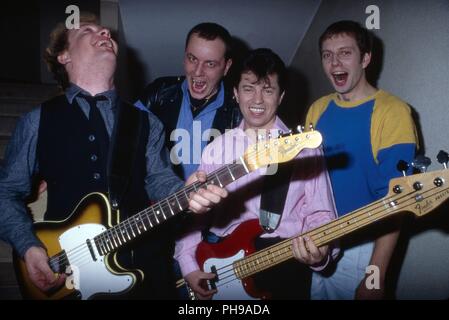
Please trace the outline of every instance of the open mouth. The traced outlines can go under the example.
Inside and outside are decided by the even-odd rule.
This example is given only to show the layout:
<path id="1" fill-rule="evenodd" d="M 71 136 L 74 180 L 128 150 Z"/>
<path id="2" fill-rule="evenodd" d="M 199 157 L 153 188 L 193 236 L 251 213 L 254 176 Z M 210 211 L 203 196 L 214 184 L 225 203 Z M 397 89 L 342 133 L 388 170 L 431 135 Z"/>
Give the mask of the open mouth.
<path id="1" fill-rule="evenodd" d="M 256 107 L 250 107 L 249 109 L 251 112 L 252 113 L 255 115 L 260 115 L 264 113 L 265 109 L 266 108 Z"/>
<path id="2" fill-rule="evenodd" d="M 112 50 L 113 50 L 113 46 L 111 41 L 109 40 L 99 40 L 98 42 L 97 40 L 96 46 L 109 49 Z"/>
<path id="3" fill-rule="evenodd" d="M 206 81 L 202 80 L 192 79 L 192 90 L 196 93 L 201 93 L 205 90 L 207 85 Z"/>
<path id="4" fill-rule="evenodd" d="M 348 73 L 343 71 L 337 71 L 332 73 L 332 76 L 334 80 L 334 83 L 338 86 L 342 86 L 346 84 L 348 77 Z"/>

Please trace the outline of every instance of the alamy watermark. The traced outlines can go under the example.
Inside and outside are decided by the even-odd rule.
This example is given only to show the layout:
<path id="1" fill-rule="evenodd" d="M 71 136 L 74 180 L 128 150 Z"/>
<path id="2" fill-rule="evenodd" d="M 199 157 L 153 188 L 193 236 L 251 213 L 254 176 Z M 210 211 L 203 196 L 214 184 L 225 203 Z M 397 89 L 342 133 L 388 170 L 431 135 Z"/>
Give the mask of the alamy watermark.
<path id="1" fill-rule="evenodd" d="M 370 15 L 365 19 L 365 25 L 368 30 L 376 29 L 379 30 L 380 28 L 380 10 L 378 6 L 376 5 L 370 5 L 366 7 L 365 12 L 365 13 Z"/>
<path id="2" fill-rule="evenodd" d="M 67 18 L 66 17 L 65 24 L 66 28 L 70 30 L 73 29 L 79 29 L 80 27 L 80 10 L 78 6 L 76 5 L 70 5 L 66 7 L 65 13 L 70 14 Z"/>
<path id="3" fill-rule="evenodd" d="M 379 289 L 380 289 L 380 271 L 378 266 L 374 265 L 368 265 L 365 270 L 365 273 L 368 275 L 365 280 L 365 285 L 368 290 Z"/>
<path id="4" fill-rule="evenodd" d="M 239 128 L 227 129 L 218 142 L 209 145 L 202 153 L 202 146 L 213 138 L 214 139 L 221 135 L 220 131 L 216 129 L 208 129 L 203 132 L 201 130 L 201 121 L 195 120 L 193 123 L 191 132 L 185 129 L 179 128 L 172 131 L 170 135 L 170 141 L 174 141 L 174 145 L 170 151 L 170 159 L 173 165 L 186 164 L 192 164 L 217 165 L 222 166 L 231 164 L 241 156 L 244 156 L 244 160 L 250 163 L 269 163 L 270 165 L 264 173 L 266 175 L 271 175 L 277 172 L 279 157 L 279 151 L 276 146 L 270 143 L 270 139 L 274 139 L 279 137 L 279 132 L 275 129 L 268 130 L 264 129 L 255 130 L 251 129 L 243 130 Z M 257 147 L 254 141 L 251 143 L 248 137 L 257 137 Z M 233 134 L 228 134 L 229 130 L 233 130 Z"/>

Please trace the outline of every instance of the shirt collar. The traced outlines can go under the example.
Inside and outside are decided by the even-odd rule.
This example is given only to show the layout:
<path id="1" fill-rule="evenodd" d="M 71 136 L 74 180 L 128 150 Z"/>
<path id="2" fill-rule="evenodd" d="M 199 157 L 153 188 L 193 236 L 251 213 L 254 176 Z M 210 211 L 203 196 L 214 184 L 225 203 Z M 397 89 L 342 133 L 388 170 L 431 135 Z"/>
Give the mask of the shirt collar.
<path id="1" fill-rule="evenodd" d="M 65 94 L 70 104 L 74 103 L 73 102 L 73 99 L 80 94 L 89 95 L 91 94 L 89 93 L 78 86 L 72 83 L 71 83 L 69 87 L 66 89 Z M 116 105 L 115 102 L 117 98 L 117 94 L 115 89 L 112 89 L 101 93 L 99 93 L 95 96 L 103 96 L 108 99 L 109 105 L 110 105 L 114 107 Z"/>
<path id="2" fill-rule="evenodd" d="M 280 130 L 284 132 L 287 132 L 288 130 L 287 126 L 285 125 L 281 119 L 277 116 L 276 117 L 273 128 L 270 128 L 276 130 Z M 238 128 L 242 130 L 244 129 L 245 120 L 243 118 L 238 127 Z"/>

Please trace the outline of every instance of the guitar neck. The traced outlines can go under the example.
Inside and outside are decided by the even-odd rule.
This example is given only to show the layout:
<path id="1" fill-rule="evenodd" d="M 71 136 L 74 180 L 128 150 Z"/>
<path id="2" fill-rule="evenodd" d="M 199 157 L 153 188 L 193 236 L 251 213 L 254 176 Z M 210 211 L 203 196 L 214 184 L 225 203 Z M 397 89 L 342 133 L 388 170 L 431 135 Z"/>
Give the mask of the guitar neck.
<path id="1" fill-rule="evenodd" d="M 333 241 L 342 237 L 347 234 L 357 230 L 374 222 L 402 211 L 411 204 L 416 201 L 415 197 L 408 195 L 397 195 L 392 197 L 385 197 L 366 206 L 356 210 L 326 224 L 302 234 L 297 237 L 306 236 L 311 238 L 318 247 L 328 244 Z M 242 279 L 279 264 L 293 257 L 292 246 L 293 237 L 252 254 L 235 262 L 233 267 L 238 278 Z"/>
<path id="2" fill-rule="evenodd" d="M 196 182 L 183 188 L 177 192 L 127 219 L 115 226 L 110 228 L 94 238 L 95 244 L 100 254 L 104 255 L 121 247 L 127 243 L 159 225 L 168 219 L 187 209 L 189 205 L 189 193 L 198 191 L 199 189 L 208 185 L 216 185 L 223 187 L 233 182 L 244 175 L 250 172 L 243 159 L 239 159 L 239 161 L 225 166 L 209 174 L 205 182 Z"/>

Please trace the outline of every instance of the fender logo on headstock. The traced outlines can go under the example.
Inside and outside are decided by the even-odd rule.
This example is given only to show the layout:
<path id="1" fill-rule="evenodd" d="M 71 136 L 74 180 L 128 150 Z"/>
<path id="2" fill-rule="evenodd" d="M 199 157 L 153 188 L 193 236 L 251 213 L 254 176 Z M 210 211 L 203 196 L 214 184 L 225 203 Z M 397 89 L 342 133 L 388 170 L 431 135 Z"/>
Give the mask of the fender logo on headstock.
<path id="1" fill-rule="evenodd" d="M 433 201 L 428 199 L 424 202 L 426 203 L 420 203 L 415 206 L 416 209 L 420 210 L 420 214 L 421 212 L 422 211 L 428 211 L 432 209 L 433 207 Z"/>

